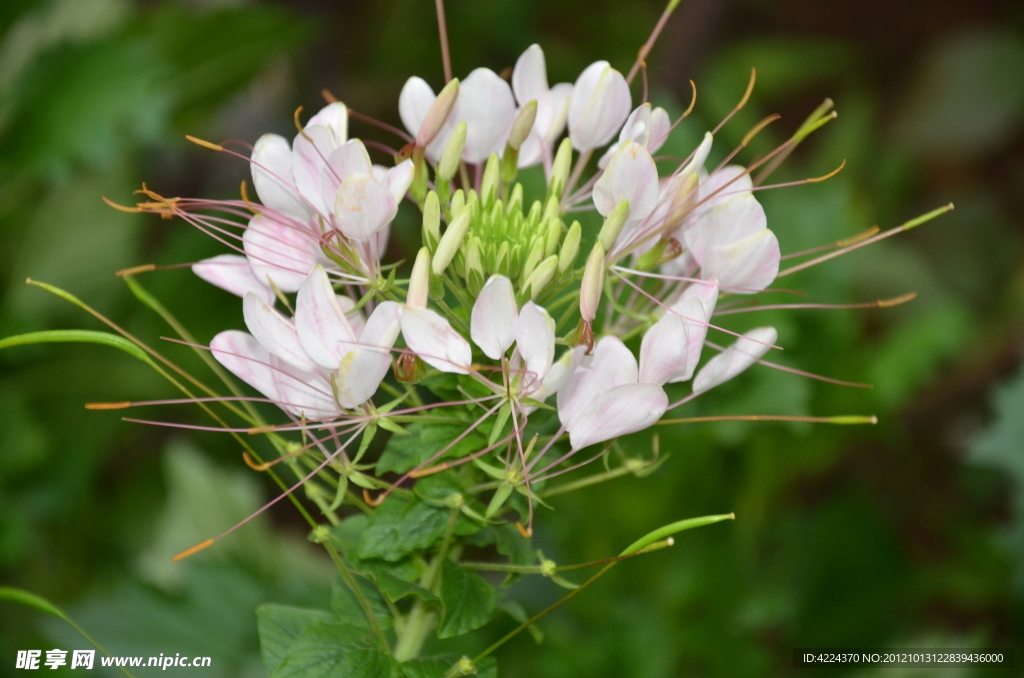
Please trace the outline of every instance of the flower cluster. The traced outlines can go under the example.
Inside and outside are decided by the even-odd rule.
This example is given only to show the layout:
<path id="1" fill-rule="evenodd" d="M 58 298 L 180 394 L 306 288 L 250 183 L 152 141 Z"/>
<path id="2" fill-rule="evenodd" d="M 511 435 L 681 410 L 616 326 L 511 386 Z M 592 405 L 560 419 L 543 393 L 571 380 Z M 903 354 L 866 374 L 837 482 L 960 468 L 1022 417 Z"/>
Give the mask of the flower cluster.
<path id="1" fill-rule="evenodd" d="M 247 334 L 229 329 L 210 342 L 213 354 L 226 367 L 296 419 L 327 422 L 360 416 L 389 372 L 392 350 L 400 352 L 395 369 L 400 381 L 417 381 L 435 372 L 468 375 L 515 411 L 517 433 L 532 412 L 557 393 L 557 415 L 573 451 L 650 427 L 672 406 L 662 385 L 693 379 L 693 394 L 703 393 L 755 364 L 777 340 L 773 328 L 754 329 L 696 371 L 719 293 L 748 294 L 765 290 L 779 271 L 780 251 L 745 168 L 729 164 L 710 173 L 704 167 L 714 139 L 710 133 L 685 162 L 660 176 L 654 154 L 673 129 L 666 110 L 643 103 L 634 109 L 624 76 L 602 60 L 587 67 L 574 83 L 549 87 L 543 50 L 534 44 L 518 59 L 509 84 L 488 68 L 479 68 L 435 93 L 422 78 L 409 78 L 399 98 L 399 113 L 411 140 L 390 168 L 373 164 L 362 141 L 349 138 L 346 106 L 334 101 L 306 122 L 291 144 L 277 134 L 262 137 L 251 151 L 252 180 L 260 201 L 240 238 L 243 255 L 221 255 L 194 265 L 195 274 L 243 298 Z M 423 242 L 401 301 L 401 286 L 380 262 L 399 203 L 407 196 L 423 210 Z M 541 163 L 545 169 L 548 195 L 527 205 L 516 171 Z M 565 223 L 567 213 L 592 208 L 604 218 L 599 233 L 585 234 L 579 222 Z M 615 280 L 632 288 L 632 308 L 602 314 L 602 299 L 616 300 Z M 556 334 L 571 316 L 565 312 L 557 323 L 547 309 L 571 308 L 577 298 L 581 320 L 562 340 Z M 592 154 L 613 139 L 590 180 L 577 187 Z M 274 300 L 296 291 L 293 315 L 274 310 Z M 621 338 L 642 333 L 638 359 Z M 576 266 L 581 242 L 595 240 L 583 266 Z M 190 218 L 218 232 L 223 226 L 193 213 Z M 657 294 L 636 283 L 657 278 Z M 592 326 L 600 314 L 606 321 L 597 336 Z M 394 350 L 399 335 L 406 348 Z M 556 361 L 556 344 L 566 344 Z M 525 479 L 530 465 L 517 469 Z"/>

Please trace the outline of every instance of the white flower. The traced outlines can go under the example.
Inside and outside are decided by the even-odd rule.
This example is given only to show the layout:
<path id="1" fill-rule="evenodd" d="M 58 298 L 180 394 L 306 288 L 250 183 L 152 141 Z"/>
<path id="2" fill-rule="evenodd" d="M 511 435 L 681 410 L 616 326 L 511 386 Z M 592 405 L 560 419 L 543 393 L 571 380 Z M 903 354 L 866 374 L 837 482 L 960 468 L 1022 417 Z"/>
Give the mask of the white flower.
<path id="1" fill-rule="evenodd" d="M 409 349 L 426 363 L 443 372 L 462 374 L 467 374 L 472 361 L 472 350 L 468 341 L 452 328 L 450 322 L 426 306 L 429 288 L 430 256 L 426 248 L 420 248 L 410 278 L 406 304 L 401 306 L 399 316 L 402 334 Z"/>
<path id="2" fill-rule="evenodd" d="M 321 176 L 321 192 L 325 199 L 331 200 L 335 225 L 346 237 L 359 242 L 368 242 L 389 225 L 397 214 L 398 206 L 412 183 L 414 171 L 412 160 L 406 160 L 398 165 L 383 172 L 376 171 L 362 142 L 358 140 L 351 140 L 331 153 Z"/>
<path id="3" fill-rule="evenodd" d="M 627 139 L 618 144 L 608 165 L 594 186 L 593 201 L 599 213 L 606 217 L 623 200 L 629 201 L 629 213 L 623 231 L 628 232 L 631 228 L 630 223 L 634 224 L 650 215 L 657 205 L 659 196 L 659 186 L 657 168 L 650 154 L 642 144 Z"/>
<path id="4" fill-rule="evenodd" d="M 644 146 L 650 154 L 654 154 L 665 142 L 671 129 L 671 121 L 666 110 L 660 107 L 654 108 L 647 102 L 636 108 L 628 117 L 619 134 L 619 143 L 629 140 Z M 609 148 L 599 161 L 598 167 L 603 169 L 607 166 L 618 145 Z"/>
<path id="5" fill-rule="evenodd" d="M 364 323 L 359 312 L 346 315 L 355 305 L 348 297 L 335 295 L 324 269 L 316 265 L 298 290 L 295 319 L 286 318 L 253 292 L 246 294 L 243 301 L 244 318 L 251 335 L 237 331 L 222 332 L 212 339 L 211 347 L 214 357 L 237 376 L 293 415 L 313 419 L 327 419 L 341 415 L 342 408 L 353 409 L 373 396 L 391 364 L 390 350 L 398 334 L 398 303 L 382 301 Z"/>
<path id="6" fill-rule="evenodd" d="M 605 61 L 598 61 L 587 67 L 576 80 L 570 99 L 568 114 L 569 135 L 574 148 L 581 152 L 592 150 L 607 143 L 620 128 L 629 115 L 631 107 L 631 95 L 624 77 Z"/>
<path id="7" fill-rule="evenodd" d="M 574 88 L 571 83 L 559 83 L 549 88 L 544 54 L 539 45 L 535 44 L 526 49 L 518 59 L 511 79 L 513 92 L 520 107 L 525 106 L 530 100 L 537 100 L 537 113 L 531 132 L 519 149 L 518 167 L 523 168 L 535 165 L 541 161 L 546 153 L 550 153 L 555 141 L 564 130 L 568 113 L 569 99 Z"/>
<path id="8" fill-rule="evenodd" d="M 641 381 L 636 358 L 616 336 L 606 336 L 599 341 L 591 355 L 582 357 L 578 365 L 559 391 L 557 399 L 559 420 L 569 432 L 572 449 L 578 450 L 590 445 L 642 430 L 654 424 L 668 408 L 668 398 L 660 384 Z M 653 371 L 644 364 L 642 372 L 646 374 Z"/>
<path id="9" fill-rule="evenodd" d="M 736 166 L 730 166 L 713 174 L 701 185 L 698 196 L 699 205 L 683 231 L 686 246 L 700 267 L 703 279 L 717 278 L 721 286 L 737 293 L 750 293 L 763 290 L 774 280 L 778 272 L 781 254 L 777 238 L 767 226 L 767 220 L 763 209 L 752 193 L 752 183 L 746 169 Z"/>
<path id="10" fill-rule="evenodd" d="M 482 163 L 493 153 L 501 153 L 510 130 L 516 111 L 515 101 L 510 86 L 490 69 L 476 68 L 459 86 L 458 98 L 441 128 L 426 147 L 426 154 L 433 162 L 437 162 L 449 137 L 459 122 L 465 121 L 467 125 L 467 135 L 462 154 L 463 160 L 470 163 Z M 406 82 L 399 99 L 400 116 L 407 130 L 416 137 L 427 119 L 431 107 L 436 97 L 429 85 L 420 78 L 413 77 Z"/>

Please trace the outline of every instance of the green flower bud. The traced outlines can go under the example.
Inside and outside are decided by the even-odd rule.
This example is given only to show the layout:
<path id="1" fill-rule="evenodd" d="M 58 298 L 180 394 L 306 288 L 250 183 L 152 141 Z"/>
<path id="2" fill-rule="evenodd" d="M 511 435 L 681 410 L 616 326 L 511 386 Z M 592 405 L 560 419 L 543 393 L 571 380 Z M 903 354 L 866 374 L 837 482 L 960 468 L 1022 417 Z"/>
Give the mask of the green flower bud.
<path id="1" fill-rule="evenodd" d="M 436 169 L 437 178 L 450 183 L 458 170 L 467 134 L 467 126 L 465 121 L 460 121 L 446 143 Z"/>
<path id="2" fill-rule="evenodd" d="M 604 283 L 605 271 L 605 250 L 600 240 L 595 245 L 587 261 L 581 283 L 580 298 L 580 310 L 583 321 L 590 324 L 595 318 L 600 302 Z"/>
<path id="3" fill-rule="evenodd" d="M 450 202 L 450 213 L 454 215 L 461 211 L 461 210 L 466 203 L 464 189 L 459 189 L 455 191 Z"/>
<path id="4" fill-rule="evenodd" d="M 462 243 L 469 228 L 472 213 L 470 209 L 463 208 L 447 228 L 441 238 L 436 249 L 431 265 L 431 269 L 435 275 L 441 276 L 451 262 Z"/>
<path id="5" fill-rule="evenodd" d="M 423 244 L 431 250 L 435 249 L 440 239 L 440 205 L 436 192 L 432 191 L 427 194 L 423 210 Z"/>
<path id="6" fill-rule="evenodd" d="M 407 295 L 406 305 L 414 309 L 421 309 L 426 308 L 429 291 L 429 279 L 431 266 L 430 253 L 424 246 L 418 252 L 410 278 Z"/>
<path id="7" fill-rule="evenodd" d="M 553 162 L 551 175 L 548 187 L 548 194 L 560 198 L 568 180 L 572 158 L 572 143 L 568 137 L 561 142 Z"/>
<path id="8" fill-rule="evenodd" d="M 500 161 L 496 153 L 492 153 L 486 163 L 481 182 L 480 197 L 482 204 L 489 205 L 496 195 L 500 180 Z"/>
<path id="9" fill-rule="evenodd" d="M 598 238 L 606 251 L 611 250 L 625 223 L 629 213 L 629 204 L 627 200 L 622 200 L 611 212 L 606 218 L 600 232 Z"/>
<path id="10" fill-rule="evenodd" d="M 545 246 L 545 256 L 550 256 L 556 252 L 562 235 L 562 221 L 557 217 L 553 217 L 548 219 L 546 223 Z"/>
<path id="11" fill-rule="evenodd" d="M 581 225 L 578 221 L 574 221 L 570 227 L 563 241 L 559 254 L 558 267 L 559 273 L 563 274 L 573 266 L 579 251 L 581 236 Z"/>
<path id="12" fill-rule="evenodd" d="M 514 120 L 508 141 L 508 146 L 514 150 L 518 151 L 527 138 L 533 127 L 536 117 L 538 106 L 537 100 L 531 100 L 522 107 Z"/>
<path id="13" fill-rule="evenodd" d="M 424 148 L 430 144 L 438 134 L 449 115 L 459 95 L 459 79 L 452 79 L 441 91 L 430 107 L 416 135 L 415 141 L 417 146 Z"/>
<path id="14" fill-rule="evenodd" d="M 553 254 L 542 261 L 535 269 L 522 285 L 521 290 L 528 291 L 531 300 L 536 299 L 539 294 L 553 279 L 558 267 L 558 256 Z"/>
<path id="15" fill-rule="evenodd" d="M 544 256 L 545 242 L 543 238 L 535 238 L 532 242 L 529 252 L 525 260 L 521 274 L 521 279 L 525 279 L 529 277 Z"/>

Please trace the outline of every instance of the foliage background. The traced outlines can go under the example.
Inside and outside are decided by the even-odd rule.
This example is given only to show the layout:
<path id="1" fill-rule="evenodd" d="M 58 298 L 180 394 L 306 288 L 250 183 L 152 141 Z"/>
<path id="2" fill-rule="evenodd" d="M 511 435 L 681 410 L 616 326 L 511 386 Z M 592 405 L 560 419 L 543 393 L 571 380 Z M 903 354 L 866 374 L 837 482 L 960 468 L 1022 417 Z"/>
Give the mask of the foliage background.
<path id="1" fill-rule="evenodd" d="M 841 117 L 804 146 L 776 177 L 790 179 L 824 173 L 846 158 L 846 170 L 828 183 L 760 194 L 785 252 L 850 236 L 875 223 L 885 228 L 952 200 L 957 211 L 904 236 L 789 279 L 815 301 L 850 302 L 918 291 L 918 301 L 898 309 L 760 314 L 755 320 L 778 325 L 786 365 L 876 385 L 869 391 L 842 388 L 757 369 L 684 413 L 879 414 L 880 424 L 870 429 L 736 423 L 661 429 L 661 449 L 672 456 L 652 478 L 620 480 L 561 497 L 540 519 L 536 544 L 561 564 L 604 558 L 656 526 L 684 517 L 735 510 L 738 521 L 684 534 L 675 548 L 628 562 L 544 622 L 541 646 L 524 634 L 498 653 L 502 676 L 758 676 L 790 674 L 793 646 L 1018 646 L 1024 638 L 1024 262 L 1024 8 L 1011 1 L 685 0 L 649 61 L 653 99 L 681 111 L 696 80 L 699 104 L 669 152 L 681 152 L 732 107 L 754 65 L 759 85 L 749 109 L 719 137 L 718 150 L 738 143 L 749 126 L 772 111 L 784 117 L 763 135 L 780 142 L 826 95 L 834 98 Z M 293 108 L 317 109 L 324 86 L 359 111 L 396 123 L 397 92 L 411 73 L 441 81 L 433 7 L 427 0 L 347 2 L 194 2 L 111 0 L 9 0 L 0 6 L 0 336 L 59 327 L 99 327 L 92 319 L 22 282 L 28 276 L 65 287 L 147 340 L 168 334 L 158 318 L 135 302 L 113 271 L 140 263 L 193 261 L 217 252 L 219 246 L 183 224 L 111 211 L 99 196 L 127 203 L 141 180 L 165 195 L 222 197 L 233 194 L 248 168 L 186 143 L 182 135 L 252 140 L 267 130 L 290 134 Z M 246 468 L 226 436 L 180 435 L 121 421 L 118 412 L 85 412 L 82 402 L 171 395 L 144 367 L 101 347 L 58 345 L 0 352 L 0 581 L 34 590 L 66 608 L 113 653 L 212 655 L 211 676 L 261 676 L 253 608 L 266 601 L 325 606 L 331 572 L 286 504 L 194 563 L 171 566 L 169 555 L 238 519 L 269 496 L 271 486 Z M 569 79 L 598 57 L 626 69 L 662 9 L 658 0 L 449 0 L 448 11 L 456 75 L 482 64 L 501 71 L 535 40 L 545 48 L 553 82 Z M 239 303 L 179 269 L 141 279 L 201 338 L 241 324 Z M 6 605 L 0 614 L 0 675 L 12 672 L 17 648 L 85 647 L 67 628 Z M 530 612 L 562 595 L 549 581 L 527 580 L 512 593 Z M 483 647 L 514 626 L 507 619 L 469 637 L 466 648 Z M 148 415 L 196 423 L 199 413 L 163 408 Z M 631 454 L 649 454 L 649 435 L 631 438 Z M 393 239 L 392 257 L 408 255 L 409 238 Z M 187 350 L 167 350 L 186 366 L 198 367 Z M 856 670 L 822 669 L 820 675 L 854 674 Z M 960 668 L 933 675 L 976 675 Z M 353 134 L 375 135 L 353 122 Z"/>

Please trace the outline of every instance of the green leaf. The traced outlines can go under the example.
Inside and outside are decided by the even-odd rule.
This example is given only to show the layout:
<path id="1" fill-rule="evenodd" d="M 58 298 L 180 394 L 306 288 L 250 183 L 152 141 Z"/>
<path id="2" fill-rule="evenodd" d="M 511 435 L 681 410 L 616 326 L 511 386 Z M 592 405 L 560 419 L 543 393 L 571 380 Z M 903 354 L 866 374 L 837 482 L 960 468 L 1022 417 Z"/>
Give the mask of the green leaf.
<path id="1" fill-rule="evenodd" d="M 393 658 L 381 651 L 373 648 L 367 642 L 365 630 L 351 625 L 331 623 L 320 623 L 307 627 L 300 632 L 283 661 L 272 674 L 272 678 L 399 678 L 401 674 L 399 665 Z"/>
<path id="2" fill-rule="evenodd" d="M 284 660 L 299 634 L 306 628 L 315 624 L 335 621 L 336 615 L 324 610 L 306 609 L 274 604 L 264 604 L 256 609 L 257 622 L 262 658 L 268 674 L 273 674 Z"/>
<path id="3" fill-rule="evenodd" d="M 438 598 L 422 586 L 399 578 L 385 569 L 379 569 L 376 575 L 377 584 L 383 594 L 393 603 L 411 595 L 414 595 L 425 601 L 434 601 Z"/>
<path id="4" fill-rule="evenodd" d="M 444 678 L 451 667 L 458 661 L 458 657 L 452 656 L 444 656 L 440 657 L 428 657 L 415 659 L 402 663 L 401 667 L 405 674 L 406 678 Z M 497 663 L 493 657 L 486 657 L 476 665 L 476 678 L 497 678 Z"/>
<path id="5" fill-rule="evenodd" d="M 488 446 L 494 445 L 499 438 L 500 434 L 504 431 L 511 414 L 511 405 L 506 402 L 499 409 L 491 430 L 488 440 Z"/>
<path id="6" fill-rule="evenodd" d="M 149 356 L 133 343 L 117 335 L 105 332 L 86 330 L 49 330 L 16 335 L 0 340 L 0 349 L 21 345 L 27 345 L 41 343 L 95 343 L 115 347 L 129 354 L 150 366 L 155 366 Z"/>
<path id="7" fill-rule="evenodd" d="M 448 520 L 449 509 L 431 506 L 418 499 L 392 494 L 375 511 L 361 537 L 358 554 L 360 558 L 382 558 L 389 561 L 397 561 L 413 551 L 429 547 L 443 536 Z"/>
<path id="8" fill-rule="evenodd" d="M 440 592 L 443 611 L 438 630 L 438 637 L 443 639 L 464 634 L 481 627 L 489 620 L 496 607 L 496 591 L 486 580 L 474 572 L 465 570 L 449 560 L 445 560 L 442 565 L 442 578 Z"/>
<path id="9" fill-rule="evenodd" d="M 507 481 L 503 481 L 494 493 L 485 513 L 485 518 L 489 518 L 495 515 L 501 509 L 513 490 L 513 485 Z"/>
<path id="10" fill-rule="evenodd" d="M 67 619 L 63 612 L 48 601 L 41 597 L 28 591 L 19 588 L 4 586 L 0 586 L 0 600 L 4 600 L 26 606 L 67 621 Z"/>
<path id="11" fill-rule="evenodd" d="M 339 575 L 333 583 L 330 605 L 342 623 L 369 629 L 369 622 L 358 600 L 343 578 Z M 382 629 L 391 628 L 393 620 L 389 609 L 383 600 L 376 586 L 371 582 L 360 576 L 353 576 L 363 596 L 367 601 L 374 616 Z"/>
<path id="12" fill-rule="evenodd" d="M 416 423 L 407 428 L 409 435 L 391 437 L 376 466 L 377 475 L 389 472 L 404 473 L 425 462 L 464 433 L 470 424 L 431 424 L 427 425 Z M 474 431 L 468 434 L 437 459 L 456 458 L 468 455 L 485 447 L 486 439 L 481 432 Z"/>

